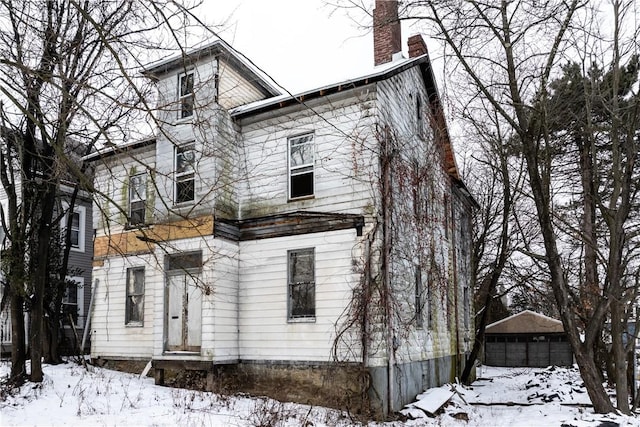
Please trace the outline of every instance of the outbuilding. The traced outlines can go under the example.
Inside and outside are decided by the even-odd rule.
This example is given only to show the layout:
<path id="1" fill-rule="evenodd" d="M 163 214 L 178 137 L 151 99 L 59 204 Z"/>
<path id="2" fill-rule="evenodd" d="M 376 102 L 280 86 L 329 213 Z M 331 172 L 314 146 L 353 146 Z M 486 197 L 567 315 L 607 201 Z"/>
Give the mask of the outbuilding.
<path id="1" fill-rule="evenodd" d="M 567 366 L 573 364 L 573 356 L 571 347 L 561 321 L 549 317 L 529 310 L 524 311 L 488 325 L 485 332 L 485 357 L 484 364 L 490 366 L 525 367 Z"/>

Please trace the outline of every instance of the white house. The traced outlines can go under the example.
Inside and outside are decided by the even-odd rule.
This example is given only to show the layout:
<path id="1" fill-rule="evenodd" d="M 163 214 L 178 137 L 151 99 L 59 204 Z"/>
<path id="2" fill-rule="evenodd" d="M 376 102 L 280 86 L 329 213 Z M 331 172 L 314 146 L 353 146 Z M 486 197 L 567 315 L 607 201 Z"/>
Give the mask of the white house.
<path id="1" fill-rule="evenodd" d="M 459 178 L 427 50 L 420 35 L 409 38 L 409 59 L 401 58 L 399 22 L 389 24 L 383 15 L 397 13 L 397 2 L 377 2 L 375 36 L 376 65 L 368 75 L 291 96 L 284 94 L 229 45 L 218 40 L 185 56 L 150 65 L 144 74 L 158 83 L 157 133 L 153 138 L 113 147 L 90 157 L 96 168 L 94 275 L 97 284 L 92 324 L 92 358 L 98 362 L 151 361 L 159 384 L 167 370 L 190 369 L 206 371 L 211 388 L 220 378 L 241 377 L 246 390 L 260 393 L 265 382 L 287 385 L 272 391 L 280 397 L 384 412 L 397 411 L 423 389 L 453 380 L 462 367 L 473 330 L 470 309 L 470 211 L 474 202 Z"/>

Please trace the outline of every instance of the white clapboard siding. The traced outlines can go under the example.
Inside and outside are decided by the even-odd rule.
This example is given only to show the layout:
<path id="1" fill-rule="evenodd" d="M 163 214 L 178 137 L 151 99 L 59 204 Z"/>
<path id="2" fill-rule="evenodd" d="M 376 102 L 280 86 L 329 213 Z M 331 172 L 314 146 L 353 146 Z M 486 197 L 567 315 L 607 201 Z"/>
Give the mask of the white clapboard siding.
<path id="1" fill-rule="evenodd" d="M 423 317 L 429 309 L 432 320 L 430 326 L 417 327 L 411 320 L 415 309 L 415 263 L 417 259 L 418 246 L 416 225 L 410 221 L 413 210 L 411 188 L 400 189 L 397 185 L 393 188 L 395 201 L 393 218 L 394 242 L 392 253 L 392 276 L 397 304 L 402 308 L 398 317 L 407 323 L 402 323 L 403 335 L 396 356 L 400 363 L 449 356 L 458 352 L 447 322 L 448 311 L 456 308 L 447 306 L 446 289 L 435 289 L 427 272 L 423 271 L 423 287 L 428 287 L 433 303 L 423 308 Z M 420 230 L 426 238 L 435 242 L 435 261 L 447 277 L 450 268 L 449 243 L 444 239 L 442 202 L 449 180 L 439 156 L 434 156 L 435 147 L 426 113 L 429 107 L 423 81 L 417 68 L 411 68 L 389 79 L 378 83 L 378 108 L 380 121 L 391 125 L 398 139 L 399 161 L 410 162 L 414 160 L 431 162 L 431 178 L 428 183 L 432 196 L 429 209 L 437 218 L 428 225 L 429 230 Z M 424 138 L 419 138 L 417 128 L 416 101 L 420 97 L 425 115 L 423 119 Z M 432 255 L 428 250 L 424 255 L 429 260 Z M 393 180 L 397 184 L 402 177 Z"/>
<path id="2" fill-rule="evenodd" d="M 375 176 L 374 170 L 376 163 L 371 161 L 372 151 L 370 145 L 372 139 L 367 137 L 373 127 L 372 118 L 362 112 L 370 110 L 370 103 L 355 96 L 318 106 L 315 112 L 306 111 L 290 112 L 286 110 L 277 112 L 275 117 L 246 125 L 243 130 L 243 140 L 245 157 L 240 166 L 247 179 L 241 194 L 241 216 L 246 217 L 301 209 L 309 210 L 362 213 L 364 207 L 371 203 L 372 195 L 371 178 Z M 314 179 L 315 183 L 314 196 L 311 200 L 288 201 L 288 138 L 309 132 L 314 134 L 315 152 Z"/>
<path id="3" fill-rule="evenodd" d="M 329 360 L 334 337 L 335 326 L 348 303 L 357 278 L 352 269 L 352 247 L 359 241 L 354 229 L 339 231 L 268 239 L 241 243 L 239 311 L 240 358 L 252 360 L 292 360 L 325 361 Z M 315 248 L 316 302 L 316 322 L 287 322 L 287 250 Z M 263 271 L 267 271 L 268 275 L 264 276 Z"/>
<path id="4" fill-rule="evenodd" d="M 94 195 L 93 226 L 96 230 L 96 235 L 101 236 L 122 232 L 127 222 L 129 196 L 128 191 L 128 176 L 138 173 L 147 172 L 147 191 L 148 215 L 153 215 L 153 202 L 155 195 L 152 171 L 155 167 L 155 145 L 151 144 L 122 154 L 108 157 L 94 161 L 96 169 L 94 181 L 94 185 L 97 191 Z"/>
<path id="5" fill-rule="evenodd" d="M 249 82 L 242 76 L 222 58 L 219 59 L 219 104 L 227 110 L 246 104 L 263 99 L 264 95 L 250 82 Z"/>
<path id="6" fill-rule="evenodd" d="M 150 255 L 124 258 L 117 257 L 106 260 L 103 267 L 93 269 L 94 286 L 95 298 L 91 326 L 92 330 L 91 343 L 91 351 L 92 357 L 122 357 L 151 358 L 153 351 L 154 329 L 154 312 L 159 284 L 153 266 L 155 262 Z M 142 327 L 125 325 L 126 277 L 128 267 L 145 267 L 145 281 L 144 322 Z"/>

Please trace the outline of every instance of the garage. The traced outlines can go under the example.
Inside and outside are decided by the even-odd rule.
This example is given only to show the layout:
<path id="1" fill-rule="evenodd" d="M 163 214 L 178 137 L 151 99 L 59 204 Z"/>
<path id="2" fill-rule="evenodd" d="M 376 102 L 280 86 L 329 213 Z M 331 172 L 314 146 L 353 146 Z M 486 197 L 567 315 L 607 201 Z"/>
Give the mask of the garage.
<path id="1" fill-rule="evenodd" d="M 568 366 L 573 364 L 573 354 L 561 321 L 549 317 L 541 314 L 526 310 L 486 326 L 485 339 L 484 364 L 490 366 L 525 367 Z"/>

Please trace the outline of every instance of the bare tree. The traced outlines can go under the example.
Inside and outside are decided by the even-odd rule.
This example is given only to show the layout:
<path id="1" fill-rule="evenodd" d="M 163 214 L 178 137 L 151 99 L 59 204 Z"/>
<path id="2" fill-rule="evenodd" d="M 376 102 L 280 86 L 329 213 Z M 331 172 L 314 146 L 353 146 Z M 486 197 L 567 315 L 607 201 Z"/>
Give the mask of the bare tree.
<path id="1" fill-rule="evenodd" d="M 102 2 L 67 0 L 51 1 L 29 0 L 19 1 L 3 0 L 0 4 L 0 57 L 2 149 L 0 154 L 3 167 L 0 176 L 9 207 L 1 219 L 9 241 L 5 263 L 13 326 L 12 377 L 26 374 L 23 306 L 28 303 L 30 311 L 30 333 L 31 381 L 42 381 L 41 363 L 43 336 L 44 301 L 46 290 L 50 285 L 50 242 L 56 217 L 56 200 L 61 180 L 71 177 L 80 188 L 91 189 L 92 185 L 81 166 L 69 155 L 69 145 L 80 146 L 80 152 L 86 154 L 105 144 L 137 136 L 130 130 L 144 128 L 139 121 L 140 114 L 148 112 L 146 100 L 150 98 L 147 81 L 138 76 L 141 64 L 150 60 L 148 53 L 155 54 L 168 46 L 179 47 L 179 43 L 190 30 L 191 8 L 168 1 L 130 2 Z"/>
<path id="2" fill-rule="evenodd" d="M 434 26 L 434 32 L 454 55 L 475 91 L 475 95 L 490 105 L 513 130 L 519 141 L 518 147 L 525 161 L 530 189 L 535 205 L 551 286 L 580 369 L 596 412 L 611 412 L 614 408 L 604 390 L 593 353 L 594 344 L 609 312 L 612 319 L 621 317 L 616 314 L 617 301 L 623 300 L 626 288 L 623 284 L 620 259 L 623 249 L 632 196 L 630 185 L 634 173 L 637 148 L 634 144 L 635 130 L 623 134 L 622 123 L 631 123 L 632 130 L 637 123 L 637 113 L 628 121 L 623 121 L 616 95 L 609 110 L 615 124 L 612 128 L 612 161 L 615 171 L 610 182 L 613 191 L 601 210 L 608 225 L 609 252 L 617 254 L 607 262 L 605 283 L 599 285 L 604 289 L 585 324 L 577 315 L 578 300 L 574 297 L 573 286 L 563 256 L 564 244 L 560 237 L 554 207 L 559 198 L 554 177 L 555 144 L 550 134 L 549 83 L 556 73 L 562 59 L 569 56 L 576 47 L 573 40 L 580 37 L 577 20 L 591 18 L 595 12 L 579 2 L 547 2 L 544 7 L 528 2 L 513 3 L 504 1 L 494 4 L 471 2 L 411 2 L 406 5 L 405 17 L 426 17 Z M 612 69 L 618 69 L 623 41 L 618 30 L 626 11 L 630 13 L 631 3 L 614 2 L 613 12 L 615 25 Z M 619 389 L 619 409 L 628 410 L 626 395 Z M 612 336 L 615 341 L 620 335 L 619 322 L 614 321 Z M 631 93 L 632 109 L 637 112 L 637 93 Z M 617 95 L 619 86 L 614 76 L 611 91 Z M 637 38 L 631 38 L 629 43 L 637 43 Z"/>
<path id="3" fill-rule="evenodd" d="M 403 3 L 399 18 L 423 21 L 428 33 L 443 43 L 445 55 L 453 65 L 450 69 L 466 77 L 465 85 L 456 85 L 456 95 L 467 97 L 466 104 L 488 105 L 513 132 L 516 151 L 523 157 L 528 177 L 528 186 L 539 230 L 522 250 L 537 265 L 545 264 L 546 274 L 591 400 L 597 413 L 615 410 L 602 385 L 600 371 L 595 361 L 594 350 L 606 320 L 612 320 L 613 351 L 620 354 L 623 323 L 618 320 L 626 316 L 633 281 L 627 279 L 633 257 L 624 256 L 635 244 L 630 242 L 637 237 L 635 221 L 630 216 L 637 202 L 637 194 L 632 185 L 637 169 L 638 85 L 627 88 L 623 85 L 621 64 L 638 50 L 637 12 L 632 1 L 612 1 L 606 15 L 600 14 L 600 4 L 579 1 L 521 2 L 454 1 L 411 1 Z M 607 161 L 610 170 L 604 175 L 588 169 L 603 161 L 603 153 L 593 144 L 583 146 L 578 164 L 582 166 L 582 179 L 570 183 L 584 195 L 581 223 L 570 235 L 557 207 L 566 200 L 566 181 L 557 181 L 564 171 L 558 156 L 559 143 L 552 127 L 558 112 L 551 110 L 552 80 L 560 75 L 562 62 L 580 59 L 586 64 L 595 58 L 612 72 L 608 84 L 602 87 L 608 101 L 604 110 L 609 118 Z M 622 374 L 625 365 L 618 354 L 615 376 L 620 410 L 628 411 L 626 387 Z M 573 274 L 574 263 L 569 262 L 569 236 L 582 242 L 583 255 L 578 266 L 582 274 Z M 367 10 L 365 5 L 359 1 L 343 1 L 342 6 Z M 605 226 L 594 230 L 596 209 Z M 591 298 L 588 316 L 584 316 L 584 298 Z M 608 188 L 604 197 L 598 193 L 597 185 Z M 485 116 L 486 111 L 479 107 L 475 112 Z M 602 255 L 595 268 L 592 261 Z"/>

